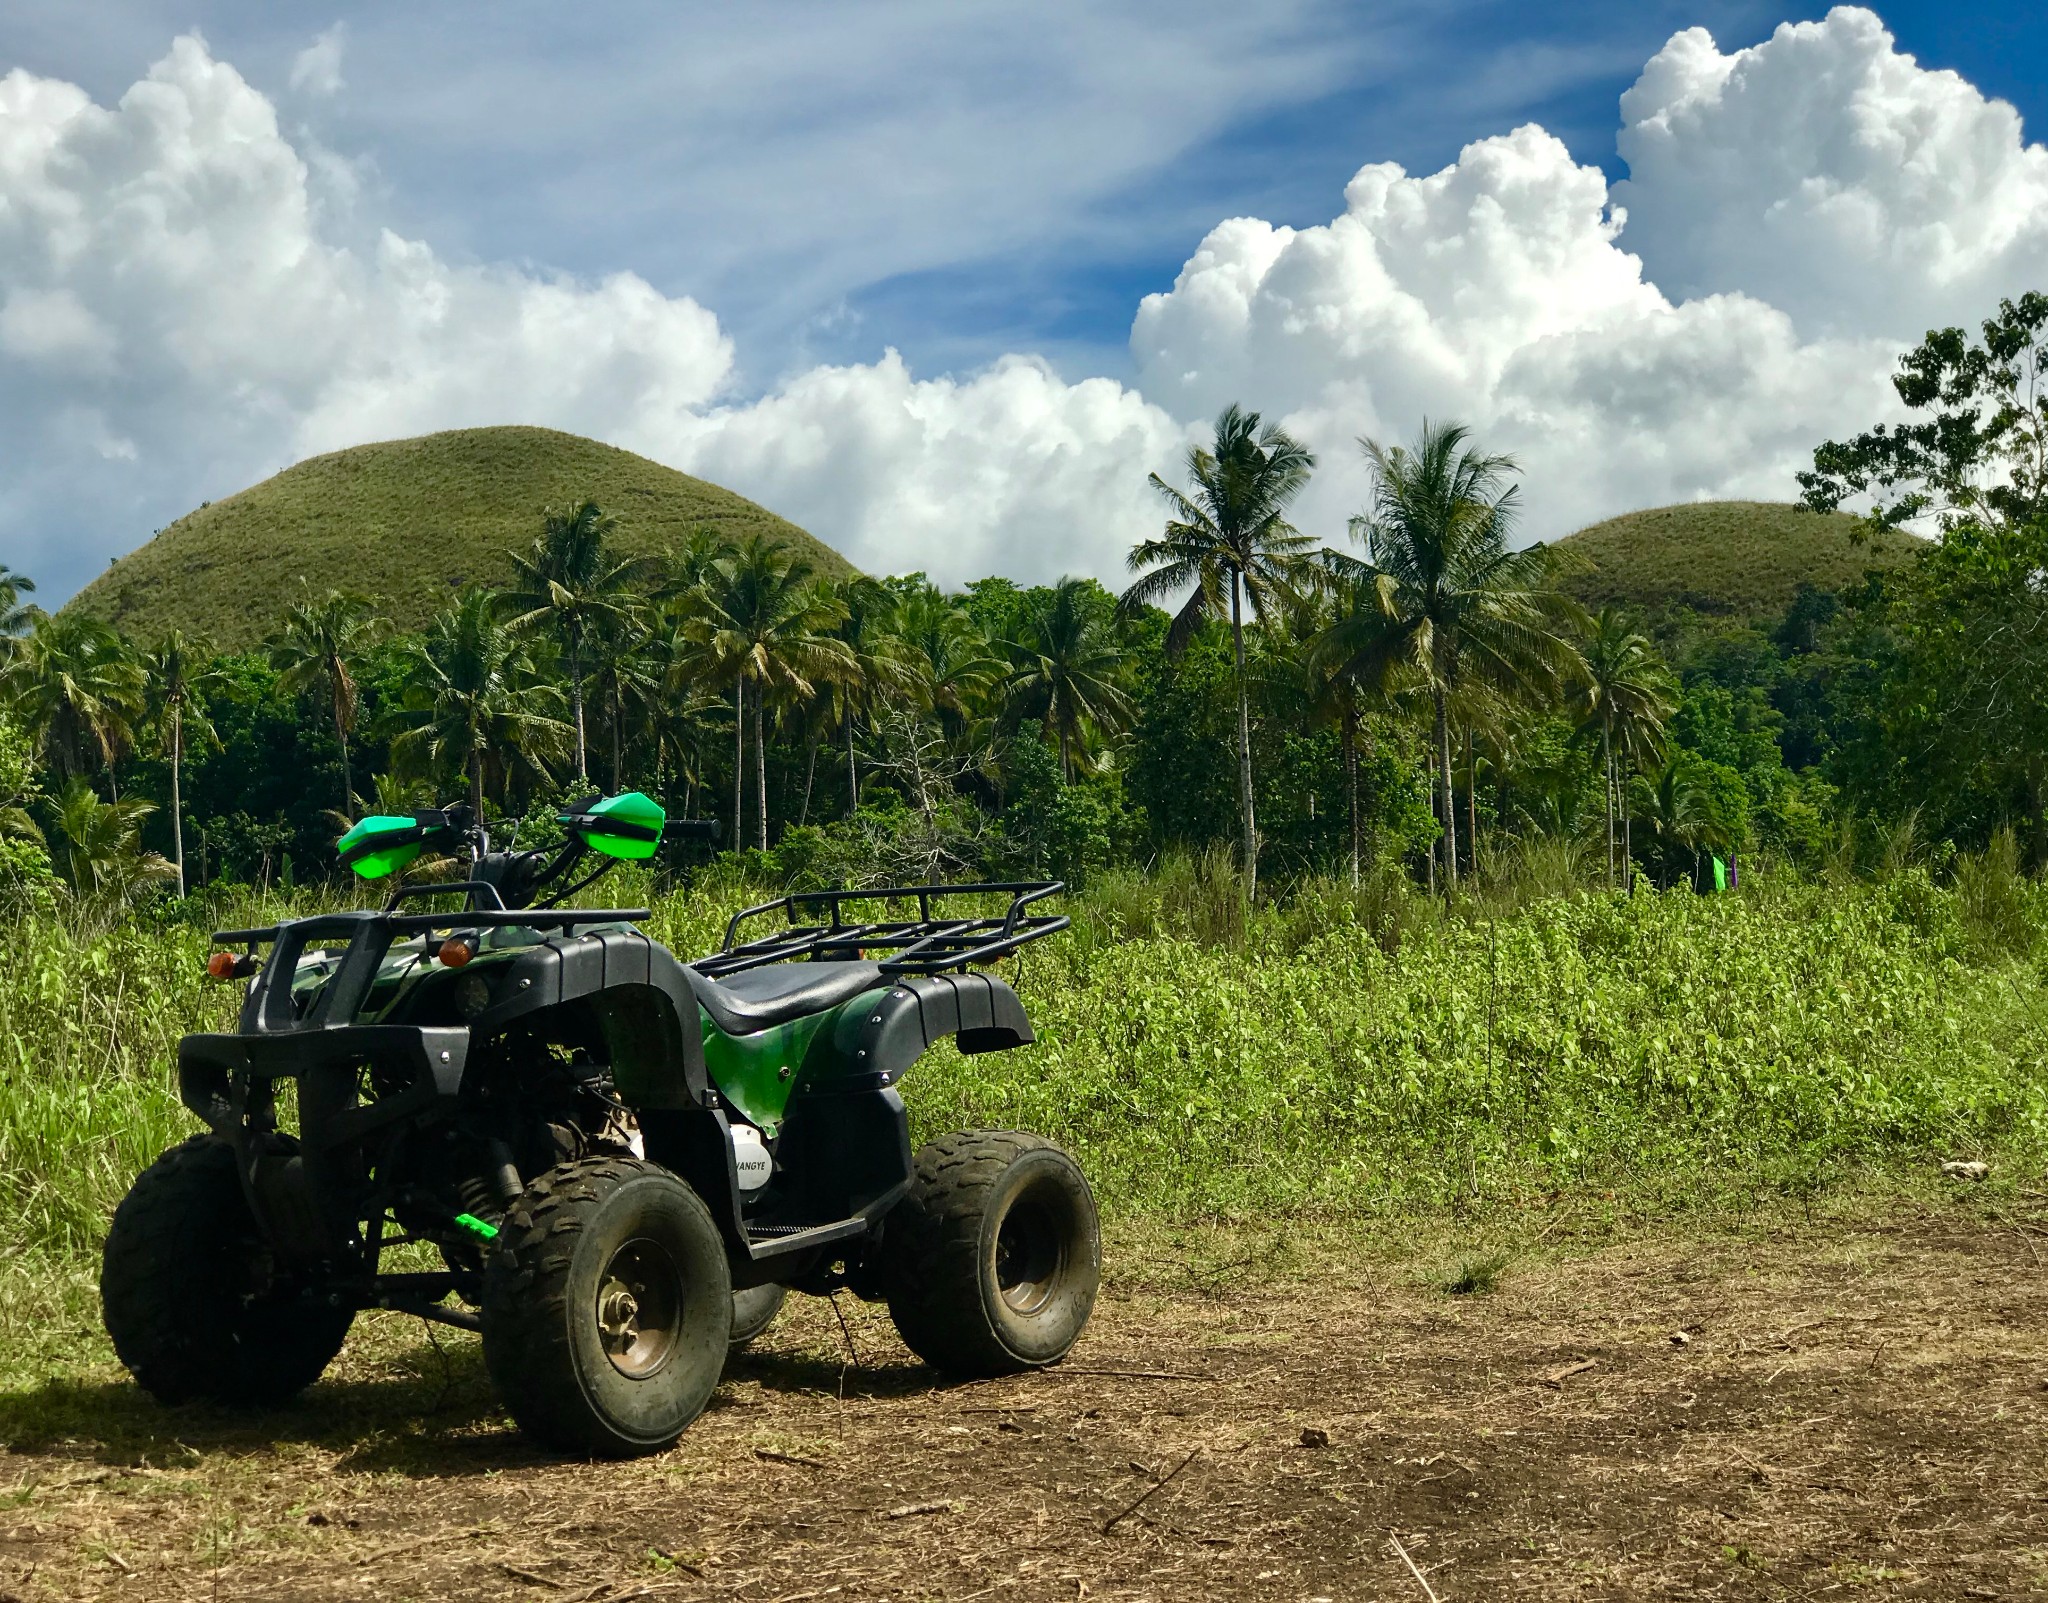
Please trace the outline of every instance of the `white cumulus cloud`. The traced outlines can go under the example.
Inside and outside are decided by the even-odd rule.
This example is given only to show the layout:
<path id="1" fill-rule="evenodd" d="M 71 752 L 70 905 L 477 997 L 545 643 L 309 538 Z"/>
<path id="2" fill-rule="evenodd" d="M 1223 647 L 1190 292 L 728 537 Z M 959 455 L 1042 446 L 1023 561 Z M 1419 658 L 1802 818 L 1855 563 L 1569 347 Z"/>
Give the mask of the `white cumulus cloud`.
<path id="1" fill-rule="evenodd" d="M 319 97 L 333 96 L 344 87 L 342 67 L 346 36 L 345 24 L 338 22 L 322 32 L 294 57 L 288 80 L 292 90 Z"/>
<path id="2" fill-rule="evenodd" d="M 1424 415 L 1457 418 L 1524 462 L 1530 534 L 1547 536 L 1631 507 L 1705 496 L 1787 497 L 1814 444 L 1886 414 L 1893 360 L 1930 325 L 1984 316 L 1998 296 L 2048 285 L 2048 151 L 2026 142 L 2012 109 L 1901 54 L 1871 12 L 1846 8 L 1727 54 L 1698 29 L 1675 35 L 1622 100 L 1629 181 L 1614 187 L 1534 125 L 1476 141 L 1440 173 L 1362 167 L 1330 222 L 1296 229 L 1246 217 L 1215 225 L 1170 286 L 1137 307 L 1131 338 L 1137 384 L 1065 379 L 1028 354 L 964 375 L 919 377 L 898 357 L 802 372 L 755 398 L 735 392 L 733 346 L 711 311 L 624 271 L 592 280 L 449 258 L 425 242 L 378 229 L 320 151 L 295 147 L 266 97 L 188 36 L 110 108 L 71 85 L 17 71 L 0 80 L 0 411 L 14 448 L 0 483 L 0 557 L 61 595 L 167 518 L 317 450 L 444 427 L 530 421 L 593 434 L 728 484 L 807 525 L 872 572 L 920 567 L 951 583 L 994 570 L 1032 581 L 1074 570 L 1120 580 L 1125 551 L 1162 516 L 1145 483 L 1232 400 L 1288 422 L 1325 461 L 1298 521 L 1333 542 L 1365 491 L 1355 436 L 1408 437 Z M 300 57 L 299 90 L 339 80 L 337 32 Z"/>

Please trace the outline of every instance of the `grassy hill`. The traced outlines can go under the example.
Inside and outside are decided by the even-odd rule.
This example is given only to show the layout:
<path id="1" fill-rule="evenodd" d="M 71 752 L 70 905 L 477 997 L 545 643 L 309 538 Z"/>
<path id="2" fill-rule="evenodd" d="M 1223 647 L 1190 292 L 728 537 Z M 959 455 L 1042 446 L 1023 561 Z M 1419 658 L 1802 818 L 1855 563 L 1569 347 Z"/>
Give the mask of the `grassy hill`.
<path id="1" fill-rule="evenodd" d="M 1786 503 L 1727 501 L 1692 503 L 1634 512 L 1599 523 L 1556 543 L 1556 548 L 1583 560 L 1583 568 L 1568 579 L 1564 587 L 1589 608 L 1616 601 L 1656 612 L 1681 607 L 1742 622 L 1774 621 L 1781 616 L 1802 581 L 1837 589 L 1857 581 L 1868 569 L 1890 567 L 1907 559 L 1925 543 L 1904 533 L 1882 535 L 1858 545 L 1851 539 L 1863 525 L 1849 514 L 1817 515 Z"/>
<path id="2" fill-rule="evenodd" d="M 458 430 L 360 446 L 307 460 L 248 489 L 186 515 L 108 569 L 69 603 L 146 641 L 173 625 L 230 649 L 260 640 L 304 589 L 350 588 L 381 599 L 398 627 L 415 628 L 467 584 L 500 585 L 511 577 L 506 550 L 525 550 L 539 531 L 543 511 L 593 498 L 620 518 L 618 546 L 631 555 L 664 553 L 697 527 L 709 525 L 736 536 L 767 532 L 803 547 L 820 573 L 845 574 L 851 566 L 809 533 L 730 491 L 593 440 L 533 426 Z"/>

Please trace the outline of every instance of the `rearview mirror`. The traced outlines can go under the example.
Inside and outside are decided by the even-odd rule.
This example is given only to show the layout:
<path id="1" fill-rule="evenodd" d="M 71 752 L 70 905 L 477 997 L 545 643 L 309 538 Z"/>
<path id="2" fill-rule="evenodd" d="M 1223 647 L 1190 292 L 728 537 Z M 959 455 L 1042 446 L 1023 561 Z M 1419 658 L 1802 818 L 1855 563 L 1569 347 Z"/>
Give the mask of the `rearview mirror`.
<path id="1" fill-rule="evenodd" d="M 659 848 L 666 816 L 663 808 L 648 796 L 634 790 L 558 815 L 571 834 L 589 849 L 617 859 L 635 861 L 652 858 Z"/>

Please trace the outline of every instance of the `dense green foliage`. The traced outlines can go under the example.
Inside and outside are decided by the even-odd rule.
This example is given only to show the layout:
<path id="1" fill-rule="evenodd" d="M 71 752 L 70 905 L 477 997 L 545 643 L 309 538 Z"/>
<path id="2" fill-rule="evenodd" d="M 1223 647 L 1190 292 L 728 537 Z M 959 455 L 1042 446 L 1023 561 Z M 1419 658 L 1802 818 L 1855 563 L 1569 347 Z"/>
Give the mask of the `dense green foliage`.
<path id="1" fill-rule="evenodd" d="M 1392 878 L 1356 894 L 1333 882 L 1301 887 L 1292 904 L 1246 910 L 1229 867 L 1173 858 L 1152 876 L 1111 875 L 1075 902 L 1072 934 L 1033 947 L 1016 977 L 1041 1035 L 1034 1048 L 976 1058 L 934 1053 L 905 1083 L 918 1128 L 1033 1127 L 1074 1146 L 1112 1209 L 1224 1215 L 1262 1209 L 1396 1208 L 1586 1186 L 1661 1194 L 1717 1176 L 1733 1185 L 1815 1187 L 1857 1164 L 1985 1154 L 2035 1161 L 2048 1153 L 2048 891 L 1988 857 L 1942 888 L 1920 870 L 1853 887 L 1759 884 L 1737 898 L 1503 895 L 1450 915 Z M 195 905 L 186 919 L 19 920 L 0 933 L 0 1192 L 16 1253 L 89 1247 L 134 1173 L 194 1124 L 176 1102 L 171 1066 L 181 1032 L 228 1025 L 238 990 L 202 978 L 208 924 L 258 922 L 307 901 Z M 711 949 L 726 913 L 760 889 L 728 875 L 656 900 L 655 933 L 685 954 Z"/>
<path id="2" fill-rule="evenodd" d="M 511 426 L 449 431 L 411 439 L 361 445 L 307 460 L 241 492 L 194 510 L 112 565 L 68 605 L 147 640 L 175 627 L 235 650 L 258 644 L 290 603 L 335 588 L 376 596 L 399 628 L 417 629 L 463 585 L 508 586 L 515 576 L 507 553 L 525 547 L 545 511 L 592 500 L 623 515 L 619 543 L 628 555 L 667 554 L 707 525 L 732 538 L 761 533 L 801 547 L 822 573 L 844 574 L 848 564 L 792 523 L 731 492 L 609 445 L 548 429 Z"/>

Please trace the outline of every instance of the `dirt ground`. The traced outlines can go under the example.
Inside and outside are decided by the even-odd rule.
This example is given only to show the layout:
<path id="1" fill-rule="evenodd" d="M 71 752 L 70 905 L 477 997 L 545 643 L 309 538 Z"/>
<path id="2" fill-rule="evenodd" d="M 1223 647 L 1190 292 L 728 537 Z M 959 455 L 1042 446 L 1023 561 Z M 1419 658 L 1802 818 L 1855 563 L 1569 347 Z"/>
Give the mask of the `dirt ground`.
<path id="1" fill-rule="evenodd" d="M 1191 1256 L 1163 1239 L 1121 1245 L 1091 1335 L 1061 1369 L 997 1382 L 945 1385 L 906 1354 L 878 1308 L 797 1298 L 675 1451 L 624 1466 L 550 1461 L 525 1447 L 493 1405 L 473 1343 L 390 1315 L 365 1321 L 338 1370 L 290 1413 L 258 1422 L 154 1407 L 106 1369 L 0 1398 L 0 1599 L 513 1599 L 544 1603 L 623 1603 L 627 1599 L 1000 1599 L 2011 1598 L 2048 1596 L 2048 1231 L 1933 1209 L 1872 1221 L 1538 1247 L 1508 1259 L 1491 1291 L 1443 1291 L 1452 1248 L 1295 1253 Z"/>

